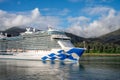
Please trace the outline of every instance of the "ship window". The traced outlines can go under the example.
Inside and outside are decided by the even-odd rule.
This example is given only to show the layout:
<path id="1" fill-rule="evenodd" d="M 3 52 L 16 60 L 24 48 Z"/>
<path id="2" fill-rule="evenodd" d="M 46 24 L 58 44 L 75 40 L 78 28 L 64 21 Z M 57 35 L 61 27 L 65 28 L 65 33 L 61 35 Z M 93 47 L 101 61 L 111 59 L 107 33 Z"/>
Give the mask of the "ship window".
<path id="1" fill-rule="evenodd" d="M 48 34 L 58 34 L 63 35 L 64 33 L 65 32 L 55 31 L 49 31 Z"/>

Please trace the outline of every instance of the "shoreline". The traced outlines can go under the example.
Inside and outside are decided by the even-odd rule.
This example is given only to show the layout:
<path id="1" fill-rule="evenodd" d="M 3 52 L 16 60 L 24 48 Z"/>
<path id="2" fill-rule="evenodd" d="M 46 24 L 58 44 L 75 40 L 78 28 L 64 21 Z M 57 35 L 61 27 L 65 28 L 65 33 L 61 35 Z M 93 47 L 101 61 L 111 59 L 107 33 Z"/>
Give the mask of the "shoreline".
<path id="1" fill-rule="evenodd" d="M 119 56 L 120 58 L 120 53 L 115 53 L 117 54 L 113 53 L 85 53 L 81 56 L 84 57 L 91 57 L 89 56 L 93 57 L 97 56 L 96 57 L 98 56 L 99 57 L 118 57 Z"/>

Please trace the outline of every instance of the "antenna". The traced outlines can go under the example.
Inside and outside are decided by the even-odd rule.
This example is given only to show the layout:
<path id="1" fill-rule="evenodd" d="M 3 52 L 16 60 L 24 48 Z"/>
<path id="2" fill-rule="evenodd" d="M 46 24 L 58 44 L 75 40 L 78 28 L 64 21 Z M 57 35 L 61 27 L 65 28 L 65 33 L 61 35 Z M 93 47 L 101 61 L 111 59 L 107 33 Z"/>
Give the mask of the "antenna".
<path id="1" fill-rule="evenodd" d="M 86 42 L 84 41 L 83 40 L 84 48 L 86 48 Z"/>

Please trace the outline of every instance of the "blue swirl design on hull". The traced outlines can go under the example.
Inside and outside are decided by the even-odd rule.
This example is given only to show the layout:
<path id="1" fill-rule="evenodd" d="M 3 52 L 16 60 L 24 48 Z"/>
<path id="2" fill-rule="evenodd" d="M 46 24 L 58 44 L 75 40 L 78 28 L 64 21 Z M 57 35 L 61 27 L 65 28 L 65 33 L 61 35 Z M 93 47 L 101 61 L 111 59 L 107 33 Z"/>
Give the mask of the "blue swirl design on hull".
<path id="1" fill-rule="evenodd" d="M 44 56 L 40 59 L 44 61 L 48 59 L 49 59 L 53 61 L 54 60 L 56 59 L 61 60 L 70 59 L 68 60 L 73 60 L 77 61 L 78 59 L 71 55 L 74 53 L 78 56 L 80 57 L 80 55 L 81 57 L 85 50 L 84 48 L 73 48 L 65 52 L 63 51 L 65 50 L 60 50 L 56 52 L 58 53 L 50 53 L 49 55 L 45 56 Z"/>

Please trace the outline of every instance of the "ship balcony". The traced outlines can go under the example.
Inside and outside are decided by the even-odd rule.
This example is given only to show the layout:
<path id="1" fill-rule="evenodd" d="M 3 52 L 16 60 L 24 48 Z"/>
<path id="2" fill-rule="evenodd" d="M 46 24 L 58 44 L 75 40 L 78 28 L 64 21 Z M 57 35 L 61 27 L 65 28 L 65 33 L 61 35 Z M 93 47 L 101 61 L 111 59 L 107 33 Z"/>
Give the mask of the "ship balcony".
<path id="1" fill-rule="evenodd" d="M 52 35 L 51 38 L 54 39 L 66 40 L 70 40 L 70 37 L 68 37 L 65 35 Z"/>

